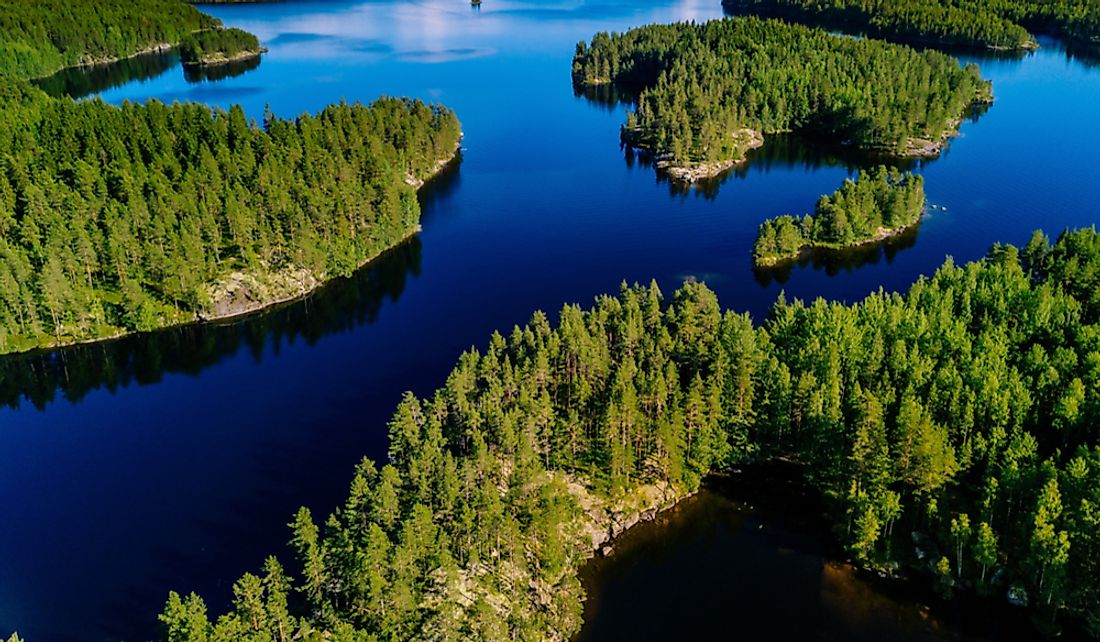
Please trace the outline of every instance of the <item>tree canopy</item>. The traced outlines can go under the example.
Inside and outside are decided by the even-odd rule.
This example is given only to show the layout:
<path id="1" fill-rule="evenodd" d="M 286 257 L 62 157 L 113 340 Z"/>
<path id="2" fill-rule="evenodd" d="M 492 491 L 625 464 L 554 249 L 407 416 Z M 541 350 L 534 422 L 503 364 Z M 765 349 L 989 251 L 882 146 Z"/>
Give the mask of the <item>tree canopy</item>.
<path id="1" fill-rule="evenodd" d="M 747 316 L 722 311 L 714 294 L 701 284 L 689 283 L 666 300 L 655 285 L 623 287 L 617 297 L 601 296 L 589 310 L 567 304 L 554 327 L 544 313 L 462 356 L 441 388 L 424 399 L 407 394 L 391 420 L 389 462 L 380 467 L 366 459 L 355 471 L 347 501 L 322 522 L 303 507 L 290 523 L 297 561 L 292 582 L 276 561 L 237 582 L 233 608 L 212 621 L 200 597 L 171 594 L 162 618 L 168 642 L 312 639 L 366 640 L 565 639 L 579 627 L 577 569 L 592 543 L 575 532 L 579 518 L 602 498 L 620 497 L 648 484 L 681 491 L 697 487 L 704 474 L 733 464 L 784 455 L 803 462 L 808 481 L 823 494 L 837 537 L 865 565 L 896 561 L 988 586 L 996 567 L 999 581 L 1026 586 L 1041 609 L 1100 619 L 1100 421 L 1100 303 L 1094 299 L 1100 235 L 1089 229 L 1064 234 L 1053 246 L 1041 234 L 1024 250 L 996 245 L 984 260 L 961 267 L 949 262 L 902 295 L 880 291 L 853 305 L 777 301 L 770 318 L 756 328 Z M 925 560 L 912 555 L 911 532 L 920 533 Z M 1066 282 L 1070 266 L 1084 269 L 1088 278 Z M 296 593 L 307 601 L 301 609 L 287 609 Z"/>
<path id="2" fill-rule="evenodd" d="M 573 63 L 574 82 L 592 85 L 611 83 L 637 93 L 637 104 L 623 128 L 624 141 L 650 150 L 677 166 L 743 158 L 746 148 L 745 129 L 766 134 L 797 131 L 835 143 L 843 143 L 904 156 L 935 154 L 971 104 L 991 100 L 991 88 L 973 64 L 961 68 L 958 60 L 935 51 L 918 52 L 907 47 L 870 39 L 857 40 L 774 20 L 746 17 L 705 22 L 646 26 L 618 34 L 598 33 L 590 43 L 578 43 Z"/>
<path id="3" fill-rule="evenodd" d="M 226 62 L 243 56 L 258 55 L 261 51 L 260 42 L 255 35 L 237 28 L 211 29 L 191 34 L 184 38 L 179 45 L 180 58 L 184 64 L 212 64 Z"/>
<path id="4" fill-rule="evenodd" d="M 925 206 L 924 183 L 922 176 L 906 173 L 880 166 L 872 171 L 861 170 L 855 180 L 847 179 L 841 187 L 831 195 L 822 196 L 816 206 L 814 214 L 799 218 L 787 215 L 765 220 L 760 226 L 754 248 L 754 260 L 759 265 L 770 265 L 797 257 L 804 248 L 817 247 L 840 249 L 886 238 L 919 222 Z"/>
<path id="5" fill-rule="evenodd" d="M 159 46 L 176 44 L 195 31 L 213 29 L 220 26 L 220 21 L 185 3 L 175 0 L 10 0 L 0 4 L 0 76 L 23 78 L 44 76 L 65 67 L 91 64 L 129 56 Z"/>
<path id="6" fill-rule="evenodd" d="M 148 330 L 219 313 L 219 300 L 229 296 L 216 288 L 244 280 L 251 299 L 264 299 L 264 287 L 239 275 L 266 277 L 270 297 L 294 294 L 302 283 L 347 273 L 414 232 L 420 219 L 414 187 L 453 154 L 461 133 L 453 112 L 410 100 L 382 98 L 370 106 L 342 104 L 292 120 L 268 117 L 262 127 L 249 121 L 238 106 L 223 112 L 192 104 L 125 104 L 118 108 L 97 101 L 50 100 L 31 88 L 14 88 L 3 100 L 0 164 L 0 352 L 138 330 Z"/>

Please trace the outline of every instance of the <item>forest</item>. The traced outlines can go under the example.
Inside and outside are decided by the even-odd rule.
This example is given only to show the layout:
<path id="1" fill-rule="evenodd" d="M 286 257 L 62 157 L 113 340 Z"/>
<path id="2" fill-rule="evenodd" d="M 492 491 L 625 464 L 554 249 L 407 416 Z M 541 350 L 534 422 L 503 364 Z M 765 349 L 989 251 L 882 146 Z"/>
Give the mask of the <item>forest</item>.
<path id="1" fill-rule="evenodd" d="M 164 46 L 176 44 L 195 31 L 213 29 L 220 26 L 220 21 L 202 13 L 188 4 L 173 0 L 10 0 L 0 4 L 0 77 L 28 78 L 45 76 L 67 67 L 105 62 Z"/>
<path id="2" fill-rule="evenodd" d="M 261 53 L 260 42 L 255 35 L 237 28 L 227 28 L 225 29 L 212 29 L 190 34 L 181 41 L 178 47 L 181 60 L 185 65 L 203 65 L 224 63 L 244 57 L 255 56 Z"/>
<path id="3" fill-rule="evenodd" d="M 744 17 L 706 22 L 646 26 L 618 34 L 598 33 L 590 43 L 578 43 L 573 63 L 573 79 L 579 85 L 611 84 L 637 94 L 636 106 L 622 129 L 626 143 L 651 151 L 667 166 L 681 167 L 742 159 L 753 136 L 745 133 L 770 134 L 794 131 L 826 141 L 904 156 L 935 155 L 971 104 L 992 101 L 991 87 L 972 64 L 961 68 L 958 60 L 935 51 L 919 52 L 905 46 L 869 39 L 860 40 L 828 34 L 823 30 L 753 17 Z"/>
<path id="4" fill-rule="evenodd" d="M 847 0 L 723 0 L 723 5 L 731 14 L 750 13 L 783 18 L 821 26 L 865 33 L 870 36 L 890 40 L 945 46 L 975 47 L 1005 50 L 1034 48 L 1038 46 L 1028 30 L 1057 36 L 1092 45 L 1100 44 L 1100 2 L 1094 0 Z"/>
<path id="5" fill-rule="evenodd" d="M 814 214 L 800 217 L 785 215 L 765 220 L 759 228 L 754 248 L 754 260 L 757 265 L 766 266 L 797 258 L 804 249 L 815 247 L 840 249 L 884 239 L 919 222 L 925 207 L 924 181 L 922 176 L 881 167 L 868 171 L 862 169 L 855 180 L 846 179 L 841 187 L 831 195 L 822 196 L 816 205 Z"/>
<path id="6" fill-rule="evenodd" d="M 370 106 L 342 104 L 290 120 L 267 115 L 262 127 L 249 121 L 239 106 L 222 113 L 196 104 L 126 104 L 117 108 L 98 101 L 49 100 L 37 90 L 16 88 L 5 98 L 0 138 L 5 160 L 0 177 L 0 352 L 162 327 L 218 314 L 232 290 L 244 288 L 251 299 L 292 295 L 313 282 L 346 274 L 416 231 L 420 217 L 414 186 L 454 153 L 461 133 L 453 112 L 410 100 L 382 98 Z"/>
<path id="7" fill-rule="evenodd" d="M 451 110 L 410 100 L 383 98 L 370 105 L 340 104 L 290 120 L 267 113 L 261 124 L 248 119 L 239 106 L 224 112 L 193 104 L 124 104 L 118 108 L 96 100 L 51 99 L 22 78 L 54 67 L 125 55 L 167 41 L 182 41 L 201 58 L 216 50 L 229 55 L 238 47 L 259 47 L 255 37 L 237 29 L 222 30 L 217 22 L 176 0 L 141 0 L 137 2 L 18 3 L 0 8 L 0 19 L 13 26 L 2 37 L 18 44 L 0 51 L 34 52 L 34 56 L 0 58 L 0 145 L 0 354 L 143 331 L 246 311 L 305 293 L 327 278 L 344 275 L 416 232 L 420 219 L 415 189 L 455 155 L 461 134 L 459 122 Z M 93 18 L 102 22 L 103 32 L 86 26 Z"/>
<path id="8" fill-rule="evenodd" d="M 723 6 L 729 13 L 746 13 L 781 18 L 860 33 L 887 40 L 942 46 L 986 48 L 1001 50 L 1031 49 L 1039 46 L 1025 28 L 979 3 L 956 3 L 939 0 L 909 0 L 902 2 L 883 0 L 723 0 Z"/>
<path id="9" fill-rule="evenodd" d="M 407 393 L 391 419 L 389 459 L 381 465 L 365 460 L 355 469 L 345 502 L 324 520 L 302 507 L 289 524 L 297 560 L 289 573 L 274 557 L 235 583 L 232 609 L 213 618 L 199 595 L 171 593 L 161 617 L 167 642 L 222 640 L 563 640 L 580 627 L 578 567 L 593 550 L 584 528 L 595 508 L 656 488 L 675 498 L 697 487 L 710 472 L 781 456 L 798 461 L 824 501 L 836 538 L 866 567 L 889 569 L 900 563 L 948 590 L 961 587 L 1002 596 L 1010 587 L 1045 618 L 1073 617 L 1100 636 L 1100 263 L 1100 233 L 1089 229 L 1065 233 L 1054 243 L 1038 232 L 1024 249 L 995 245 L 984 260 L 959 267 L 949 260 L 931 277 L 919 279 L 905 295 L 880 291 L 853 305 L 778 300 L 762 325 L 722 307 L 702 283 L 688 282 L 667 300 L 656 286 L 622 286 L 618 296 L 600 296 L 592 307 L 563 306 L 555 326 L 543 312 L 505 336 L 495 332 L 484 349 L 465 352 L 440 389 L 423 399 Z"/>

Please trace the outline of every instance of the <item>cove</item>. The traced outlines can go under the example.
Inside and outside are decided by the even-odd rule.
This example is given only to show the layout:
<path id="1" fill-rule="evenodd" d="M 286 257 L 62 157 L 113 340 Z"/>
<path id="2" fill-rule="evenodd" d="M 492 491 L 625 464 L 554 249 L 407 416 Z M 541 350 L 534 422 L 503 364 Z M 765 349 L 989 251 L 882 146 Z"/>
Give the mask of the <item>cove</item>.
<path id="1" fill-rule="evenodd" d="M 766 217 L 808 210 L 868 159 L 786 137 L 770 141 L 743 166 L 701 188 L 683 189 L 618 147 L 624 104 L 574 95 L 568 70 L 574 44 L 600 30 L 621 30 L 648 22 L 720 17 L 719 1 L 484 2 L 479 12 L 460 2 L 336 1 L 204 7 L 228 23 L 257 33 L 270 50 L 259 66 L 236 76 L 190 83 L 178 64 L 95 89 L 103 100 L 195 100 L 222 107 L 239 102 L 258 121 L 266 108 L 287 117 L 343 99 L 369 101 L 382 94 L 415 96 L 455 107 L 466 134 L 461 163 L 421 193 L 424 230 L 419 236 L 347 281 L 336 282 L 301 302 L 229 324 L 192 327 L 5 361 L 1 372 L 0 499 L 7 513 L 0 531 L 0 631 L 46 641 L 147 640 L 157 635 L 156 616 L 169 589 L 200 592 L 215 606 L 227 603 L 231 581 L 284 547 L 290 515 L 302 503 L 323 514 L 344 496 L 354 463 L 363 455 L 384 458 L 386 424 L 404 389 L 425 394 L 438 387 L 461 351 L 526 320 L 534 309 L 557 310 L 564 301 L 584 303 L 626 281 L 657 281 L 667 293 L 688 277 L 705 280 L 727 306 L 762 318 L 778 295 L 853 301 L 880 287 L 900 291 L 951 255 L 959 262 L 978 258 L 996 241 L 1024 244 L 1037 226 L 1050 232 L 1096 223 L 1100 179 L 1092 154 L 1100 140 L 1100 71 L 1046 39 L 1038 52 L 1022 58 L 972 58 L 994 83 L 995 105 L 969 121 L 940 158 L 908 167 L 925 175 L 930 202 L 947 206 L 897 242 L 848 255 L 812 257 L 781 272 L 754 272 L 750 253 L 758 224 Z"/>
<path id="2" fill-rule="evenodd" d="M 908 580 L 884 579 L 846 564 L 823 518 L 817 493 L 807 486 L 797 465 L 780 461 L 746 467 L 728 476 L 711 478 L 698 494 L 614 540 L 612 556 L 592 559 L 580 572 L 587 595 L 584 627 L 573 642 L 636 641 L 687 639 L 805 640 L 935 642 L 951 640 L 999 640 L 1010 642 L 1033 640 L 1037 635 L 1025 612 L 1007 608 L 999 600 L 979 600 L 968 594 L 945 602 L 933 593 L 926 578 Z"/>

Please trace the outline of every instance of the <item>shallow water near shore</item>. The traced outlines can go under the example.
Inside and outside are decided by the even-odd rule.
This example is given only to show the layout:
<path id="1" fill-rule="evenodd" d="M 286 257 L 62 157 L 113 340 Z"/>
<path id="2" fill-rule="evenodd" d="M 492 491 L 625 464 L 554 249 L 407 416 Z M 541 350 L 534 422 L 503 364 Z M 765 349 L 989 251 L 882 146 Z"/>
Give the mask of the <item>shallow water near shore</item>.
<path id="1" fill-rule="evenodd" d="M 233 323 L 183 328 L 106 343 L 0 360 L 0 506 L 0 634 L 17 630 L 34 642 L 139 642 L 157 636 L 156 616 L 169 590 L 200 592 L 216 613 L 227 603 L 232 582 L 273 552 L 283 554 L 289 518 L 300 504 L 325 514 L 342 499 L 355 462 L 362 456 L 385 457 L 387 420 L 404 390 L 427 395 L 441 383 L 463 349 L 485 345 L 492 330 L 508 331 L 540 307 L 554 313 L 564 302 L 586 303 L 623 282 L 656 280 L 667 294 L 688 277 L 707 281 L 727 307 L 763 318 L 777 295 L 853 301 L 880 287 L 901 291 L 950 256 L 959 262 L 977 259 L 996 241 L 1024 244 L 1033 230 L 1094 225 L 1100 205 L 1100 172 L 1092 157 L 1100 142 L 1100 70 L 1068 55 L 1053 41 L 1024 59 L 975 58 L 994 85 L 996 104 L 967 122 L 940 159 L 911 165 L 925 175 L 930 202 L 941 206 L 911 235 L 848 255 L 811 257 L 779 271 L 755 271 L 750 254 L 757 227 L 765 217 L 806 211 L 871 158 L 786 137 L 773 138 L 726 176 L 689 190 L 662 179 L 640 159 L 619 149 L 625 105 L 575 95 L 569 77 L 574 44 L 600 30 L 620 30 L 650 22 L 720 17 L 720 2 L 694 0 L 525 2 L 486 0 L 479 11 L 459 0 L 337 0 L 203 7 L 228 23 L 255 32 L 270 50 L 256 66 L 222 78 L 187 78 L 173 56 L 98 70 L 48 86 L 78 96 L 90 90 L 105 100 L 194 100 L 221 107 L 240 102 L 258 120 L 266 107 L 288 117 L 343 99 L 369 102 L 381 94 L 414 96 L 455 107 L 466 132 L 461 162 L 422 189 L 423 233 L 354 276 L 329 285 L 303 301 Z M 819 578 L 777 562 L 768 569 L 794 586 L 805 579 L 815 586 L 789 590 L 792 613 L 824 610 Z M 754 615 L 722 603 L 723 612 L 745 621 Z M 760 560 L 782 558 L 778 547 Z"/>

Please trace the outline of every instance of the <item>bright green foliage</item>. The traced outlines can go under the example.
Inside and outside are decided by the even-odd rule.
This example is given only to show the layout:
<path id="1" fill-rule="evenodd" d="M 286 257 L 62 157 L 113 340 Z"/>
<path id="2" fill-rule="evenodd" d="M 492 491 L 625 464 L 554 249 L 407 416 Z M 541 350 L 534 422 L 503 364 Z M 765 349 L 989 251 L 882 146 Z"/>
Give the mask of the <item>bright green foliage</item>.
<path id="1" fill-rule="evenodd" d="M 181 61 L 185 64 L 200 64 L 230 59 L 241 54 L 258 54 L 261 48 L 258 38 L 252 34 L 237 28 L 213 29 L 197 32 L 186 37 L 179 43 L 179 50 Z"/>
<path id="2" fill-rule="evenodd" d="M 882 239 L 919 222 L 925 206 L 924 180 L 922 176 L 880 167 L 871 171 L 861 170 L 856 180 L 847 179 L 837 191 L 820 199 L 814 214 L 798 218 L 788 215 L 765 220 L 760 226 L 754 248 L 754 260 L 759 265 L 772 265 L 781 261 L 794 259 L 807 247 L 843 248 Z"/>
<path id="3" fill-rule="evenodd" d="M 691 282 L 665 302 L 655 286 L 623 288 L 618 297 L 601 297 L 591 310 L 563 307 L 556 329 L 538 312 L 527 326 L 492 336 L 484 353 L 466 353 L 438 392 L 423 400 L 408 393 L 390 421 L 390 463 L 380 470 L 366 460 L 356 470 L 347 501 L 320 526 L 304 508 L 292 523 L 302 578 L 296 585 L 310 603 L 299 621 L 278 610 L 287 626 L 381 639 L 545 639 L 549 630 L 568 635 L 579 627 L 577 568 L 591 541 L 569 533 L 580 511 L 570 487 L 581 484 L 606 497 L 627 494 L 646 481 L 693 489 L 707 472 L 744 459 L 785 455 L 804 462 L 808 481 L 821 492 L 841 543 L 868 565 L 889 561 L 911 549 L 910 533 L 919 530 L 954 558 L 934 556 L 929 567 L 947 592 L 965 570 L 1003 566 L 1009 581 L 1023 583 L 1049 607 L 1096 618 L 1100 607 L 1100 412 L 1100 326 L 1060 279 L 1067 263 L 1094 265 L 1097 231 L 1090 229 L 1064 234 L 1055 245 L 1033 243 L 1026 271 L 1016 248 L 998 246 L 981 262 L 959 267 L 950 262 L 902 295 L 879 292 L 854 305 L 778 301 L 769 320 L 754 330 L 746 317 L 722 312 L 712 292 Z M 192 640 L 204 640 L 202 602 L 172 596 L 163 617 L 171 631 L 194 631 Z M 255 578 L 244 576 L 228 621 L 244 627 L 272 621 L 270 605 L 260 614 Z M 1051 428 L 1052 411 L 1076 378 L 1084 383 L 1083 414 L 1073 432 Z"/>
<path id="4" fill-rule="evenodd" d="M 624 127 L 624 139 L 681 165 L 743 158 L 744 129 L 765 133 L 799 131 L 836 142 L 903 155 L 945 138 L 971 103 L 991 100 L 990 84 L 982 80 L 975 65 L 959 66 L 958 60 L 934 51 L 917 52 L 907 47 L 869 39 L 855 40 L 800 26 L 749 17 L 708 22 L 645 26 L 620 34 L 598 33 L 589 44 L 579 42 L 573 64 L 574 81 L 589 85 L 611 83 L 639 92 L 637 106 Z"/>
<path id="5" fill-rule="evenodd" d="M 1025 28 L 1006 18 L 979 0 L 723 0 L 723 6 L 730 11 L 777 17 L 825 27 L 861 32 L 873 37 L 896 41 L 951 46 L 981 47 L 995 49 L 1030 49 L 1038 46 Z"/>
<path id="6" fill-rule="evenodd" d="M 974 544 L 973 554 L 974 560 L 981 568 L 981 575 L 980 580 L 984 585 L 989 567 L 997 563 L 998 557 L 998 541 L 996 535 L 990 525 L 986 522 L 980 522 Z"/>
<path id="7" fill-rule="evenodd" d="M 210 284 L 235 271 L 257 274 L 304 269 L 319 278 L 346 274 L 416 230 L 420 213 L 411 179 L 425 179 L 454 150 L 461 132 L 453 112 L 414 101 L 384 98 L 369 106 L 341 104 L 292 120 L 269 118 L 264 129 L 250 123 L 238 106 L 225 113 L 194 104 L 125 104 L 120 109 L 95 101 L 50 100 L 34 89 L 9 87 L 0 128 L 0 352 L 117 333 L 121 330 L 150 330 L 211 312 Z"/>
<path id="8" fill-rule="evenodd" d="M 194 31 L 220 27 L 219 21 L 182 2 L 175 0 L 8 0 L 0 4 L 0 77 L 34 77 L 46 75 L 65 67 L 90 64 L 132 55 L 155 46 L 176 44 Z"/>

